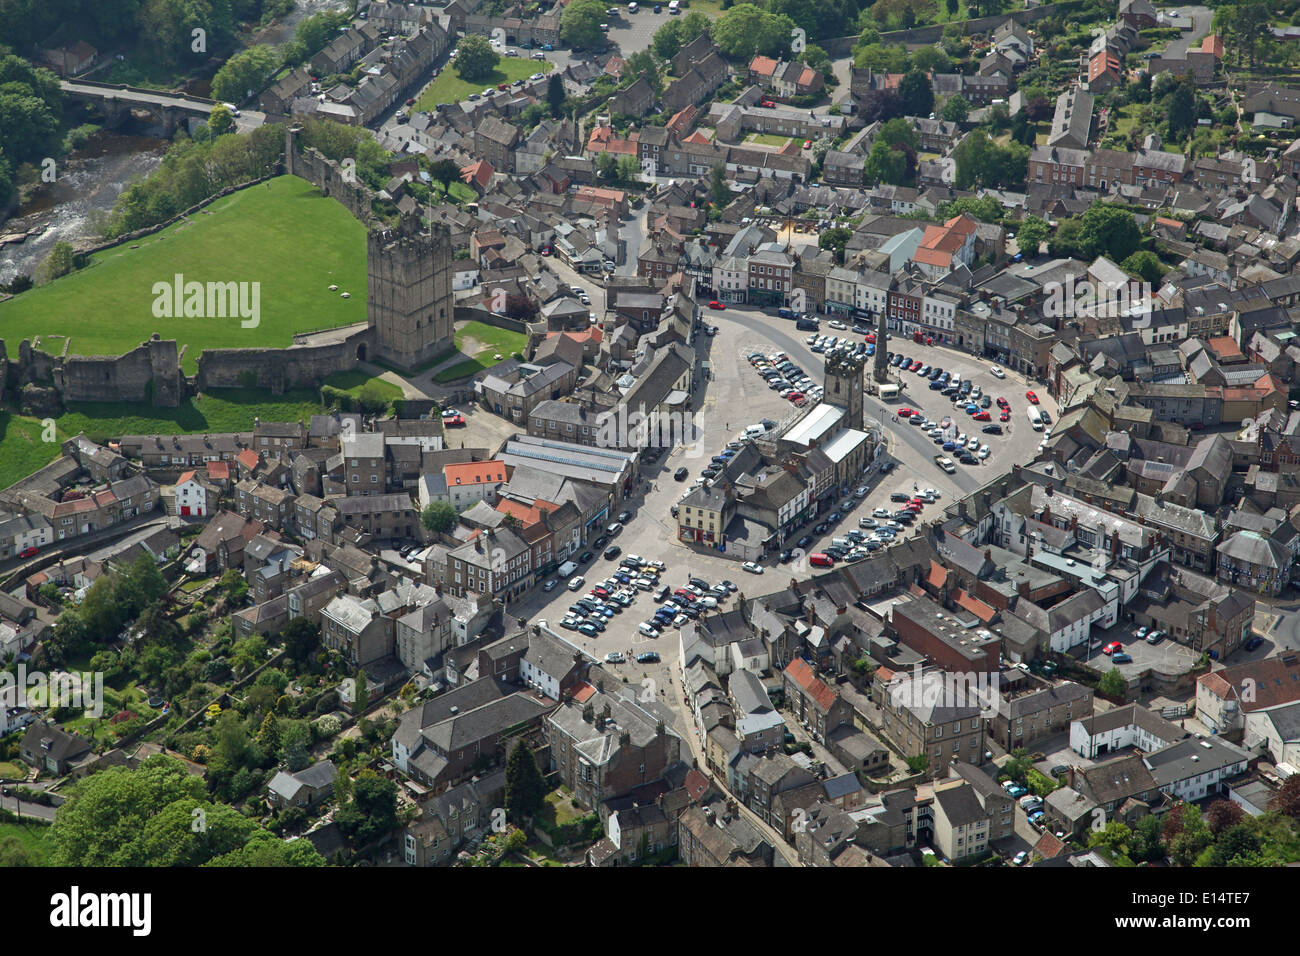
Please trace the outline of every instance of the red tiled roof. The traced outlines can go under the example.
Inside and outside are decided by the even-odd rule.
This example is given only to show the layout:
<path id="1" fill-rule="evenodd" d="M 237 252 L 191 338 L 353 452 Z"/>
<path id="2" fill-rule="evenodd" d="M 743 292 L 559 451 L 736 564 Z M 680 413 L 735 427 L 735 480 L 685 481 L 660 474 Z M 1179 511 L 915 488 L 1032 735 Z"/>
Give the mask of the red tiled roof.
<path id="1" fill-rule="evenodd" d="M 957 589 L 953 594 L 954 602 L 959 606 L 973 614 L 985 624 L 989 623 L 997 613 L 994 608 L 961 589 Z"/>
<path id="2" fill-rule="evenodd" d="M 756 56 L 751 62 L 749 66 L 750 72 L 763 76 L 772 76 L 778 65 L 778 61 L 769 57 L 761 56 Z"/>
<path id="3" fill-rule="evenodd" d="M 499 483 L 507 480 L 504 462 L 498 460 L 448 464 L 443 467 L 448 487 L 461 487 L 478 484 Z"/>
<path id="4" fill-rule="evenodd" d="M 573 699 L 580 704 L 587 702 L 596 692 L 596 688 L 590 684 L 585 682 L 580 682 L 573 687 Z"/>
<path id="5" fill-rule="evenodd" d="M 244 449 L 235 457 L 239 462 L 249 469 L 255 469 L 260 462 L 260 456 L 253 449 Z"/>
<path id="6" fill-rule="evenodd" d="M 837 696 L 833 690 L 823 681 L 815 676 L 810 665 L 801 658 L 796 658 L 786 669 L 785 673 L 811 698 L 822 711 L 828 711 L 835 703 Z"/>
<path id="7" fill-rule="evenodd" d="M 946 584 L 948 573 L 948 569 L 932 559 L 930 563 L 930 569 L 927 578 L 927 584 L 937 589 L 941 589 Z"/>
<path id="8" fill-rule="evenodd" d="M 195 471 L 191 470 L 183 473 L 178 477 L 175 483 L 177 486 L 187 483 L 195 478 Z"/>
<path id="9" fill-rule="evenodd" d="M 224 462 L 206 462 L 206 468 L 208 477 L 212 479 L 229 479 L 229 463 Z"/>

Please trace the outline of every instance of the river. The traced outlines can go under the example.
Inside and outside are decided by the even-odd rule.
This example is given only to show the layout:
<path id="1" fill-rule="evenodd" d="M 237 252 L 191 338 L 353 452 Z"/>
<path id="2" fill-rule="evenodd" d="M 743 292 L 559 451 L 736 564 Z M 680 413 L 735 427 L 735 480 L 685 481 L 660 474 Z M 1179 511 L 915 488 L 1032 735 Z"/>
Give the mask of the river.
<path id="1" fill-rule="evenodd" d="M 99 130 L 83 148 L 62 159 L 58 165 L 56 182 L 33 189 L 11 218 L 0 223 L 0 235 L 44 229 L 23 243 L 0 246 L 0 283 L 22 274 L 32 275 L 56 242 L 94 239 L 97 234 L 95 227 L 128 185 L 158 169 L 169 142 L 155 137 Z M 291 39 L 297 23 L 305 17 L 322 11 L 346 7 L 340 0 L 297 0 L 296 8 L 283 19 L 250 36 L 248 41 L 277 45 Z M 210 75 L 187 86 L 190 93 L 207 97 Z"/>
<path id="2" fill-rule="evenodd" d="M 168 145 L 167 141 L 152 137 L 101 130 L 94 134 L 85 146 L 59 161 L 56 181 L 32 190 L 10 219 L 0 225 L 0 233 L 14 233 L 41 229 L 45 230 L 20 244 L 9 244 L 0 249 L 0 281 L 8 281 L 18 274 L 32 274 L 57 241 L 73 242 L 96 237 L 96 220 L 109 211 L 126 186 L 156 170 Z"/>

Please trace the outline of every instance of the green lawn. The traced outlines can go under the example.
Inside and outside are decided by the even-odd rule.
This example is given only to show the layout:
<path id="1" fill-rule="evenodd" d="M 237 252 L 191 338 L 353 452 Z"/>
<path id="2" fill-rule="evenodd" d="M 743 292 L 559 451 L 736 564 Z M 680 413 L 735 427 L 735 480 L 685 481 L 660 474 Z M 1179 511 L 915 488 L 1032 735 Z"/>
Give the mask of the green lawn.
<path id="1" fill-rule="evenodd" d="M 365 321 L 367 282 L 364 227 L 338 202 L 325 197 L 303 179 L 285 176 L 222 198 L 191 218 L 135 243 L 125 243 L 96 254 L 86 268 L 0 304 L 0 326 L 6 340 L 15 344 L 25 338 L 71 336 L 70 354 L 117 354 L 138 346 L 155 331 L 188 347 L 182 365 L 193 374 L 202 348 L 288 346 L 294 333 Z M 256 328 L 243 328 L 240 318 L 155 318 L 155 282 L 172 283 L 177 272 L 192 282 L 259 282 L 260 321 Z M 62 350 L 62 337 L 47 344 L 52 351 Z"/>
<path id="2" fill-rule="evenodd" d="M 28 865 L 37 866 L 46 866 L 53 849 L 53 844 L 50 838 L 50 826 L 22 823 L 0 823 L 0 843 L 6 842 L 11 838 L 16 838 L 28 855 Z"/>
<path id="3" fill-rule="evenodd" d="M 361 371 L 346 372 L 335 373 L 324 380 L 323 384 L 345 391 L 354 398 L 359 397 L 363 389 L 368 385 L 372 385 L 382 397 L 390 401 L 399 400 L 404 396 L 400 386 L 378 377 L 372 377 Z"/>
<path id="4" fill-rule="evenodd" d="M 451 64 L 418 96 L 414 109 L 422 111 L 432 111 L 441 103 L 452 104 L 468 98 L 471 93 L 480 93 L 486 88 L 527 78 L 536 72 L 547 73 L 554 67 L 550 61 L 539 61 L 521 57 L 501 57 L 496 70 L 488 76 L 472 81 L 462 79 Z"/>
<path id="5" fill-rule="evenodd" d="M 779 148 L 783 147 L 790 142 L 790 137 L 779 136 L 774 134 L 752 133 L 747 137 L 747 141 L 759 145 L 773 146 Z"/>
<path id="6" fill-rule="evenodd" d="M 57 442 L 41 442 L 43 428 L 39 420 L 14 414 L 12 410 L 0 408 L 0 488 L 6 487 L 37 470 L 58 455 L 60 442 L 83 431 L 96 440 L 115 439 L 125 434 L 165 434 L 252 431 L 255 418 L 272 421 L 296 421 L 321 412 L 318 393 L 308 389 L 290 391 L 279 397 L 258 389 L 218 389 L 188 399 L 176 409 L 157 409 L 145 403 L 70 403 L 68 411 L 56 419 Z"/>
<path id="7" fill-rule="evenodd" d="M 471 357 L 446 369 L 435 376 L 435 383 L 446 383 L 470 376 L 498 364 L 497 354 L 507 359 L 524 350 L 527 340 L 526 335 L 472 321 L 466 323 L 455 332 L 455 343 L 458 351 Z"/>
<path id="8" fill-rule="evenodd" d="M 15 780 L 25 779 L 30 768 L 26 765 L 18 762 L 0 761 L 0 779 Z"/>

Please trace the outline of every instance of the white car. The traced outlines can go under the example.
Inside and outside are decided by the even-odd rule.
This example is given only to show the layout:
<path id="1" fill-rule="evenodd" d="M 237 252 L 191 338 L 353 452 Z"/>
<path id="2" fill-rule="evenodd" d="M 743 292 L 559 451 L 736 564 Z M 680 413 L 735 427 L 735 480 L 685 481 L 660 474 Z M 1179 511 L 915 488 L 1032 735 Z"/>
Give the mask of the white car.
<path id="1" fill-rule="evenodd" d="M 659 634 L 655 629 L 648 624 L 642 622 L 638 627 L 638 631 L 642 634 L 649 637 L 655 637 Z"/>
<path id="2" fill-rule="evenodd" d="M 699 605 L 700 605 L 708 609 L 716 609 L 718 605 L 718 602 L 716 598 L 711 596 L 704 596 L 699 599 Z"/>
<path id="3" fill-rule="evenodd" d="M 967 437 L 964 433 L 960 433 L 956 440 L 956 444 L 958 448 L 964 448 L 966 445 Z"/>
<path id="4" fill-rule="evenodd" d="M 847 330 L 847 325 L 844 323 L 837 320 L 833 320 L 828 323 L 829 327 L 838 330 Z"/>
<path id="5" fill-rule="evenodd" d="M 937 489 L 931 488 L 922 488 L 919 493 L 923 496 L 929 496 L 937 499 L 942 497 L 941 493 Z"/>
<path id="6" fill-rule="evenodd" d="M 977 457 L 982 460 L 987 459 L 991 454 L 989 447 L 986 445 L 980 448 L 977 454 Z"/>
<path id="7" fill-rule="evenodd" d="M 764 573 L 763 567 L 754 562 L 750 561 L 751 562 L 745 562 L 742 566 L 743 569 L 751 573 L 758 574 Z"/>
<path id="8" fill-rule="evenodd" d="M 573 592 L 580 590 L 585 584 L 585 578 L 582 576 L 577 576 L 571 579 L 570 579 L 567 585 L 567 589 Z"/>
<path id="9" fill-rule="evenodd" d="M 1003 369 L 997 366 L 990 367 L 990 373 L 996 378 L 1001 379 L 1005 379 L 1006 375 Z"/>
<path id="10" fill-rule="evenodd" d="M 1019 851 L 1012 860 L 1013 866 L 1022 866 L 1026 861 L 1028 857 L 1027 851 Z"/>
<path id="11" fill-rule="evenodd" d="M 615 651 L 607 654 L 604 659 L 606 663 L 625 663 L 625 656 L 620 652 Z"/>

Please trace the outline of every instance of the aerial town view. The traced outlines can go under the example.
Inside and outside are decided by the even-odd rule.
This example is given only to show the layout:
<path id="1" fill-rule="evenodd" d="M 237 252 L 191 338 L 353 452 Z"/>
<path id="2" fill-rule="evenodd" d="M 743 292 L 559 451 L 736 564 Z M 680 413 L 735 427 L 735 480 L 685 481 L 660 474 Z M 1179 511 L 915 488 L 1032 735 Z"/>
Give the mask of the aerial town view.
<path id="1" fill-rule="evenodd" d="M 934 868 L 979 870 L 1135 870 L 1146 892 L 1114 900 L 1159 917 L 1187 870 L 1300 866 L 1300 0 L 1180 6 L 1121 0 L 0 0 L 0 866 L 13 867 L 424 868 Z M 95 902 L 76 888 L 52 905 L 51 925 L 95 926 Z M 1194 919 L 1232 928 L 1235 885 L 1219 881 Z"/>

